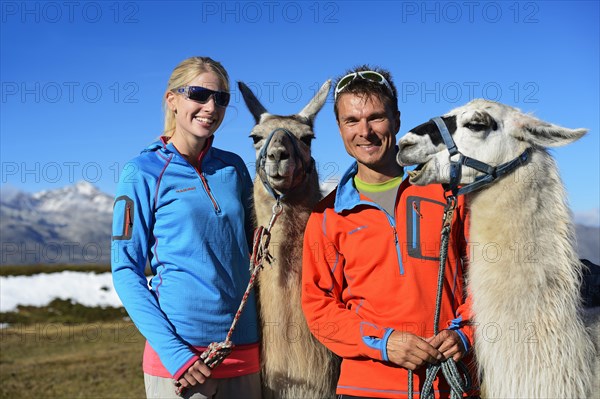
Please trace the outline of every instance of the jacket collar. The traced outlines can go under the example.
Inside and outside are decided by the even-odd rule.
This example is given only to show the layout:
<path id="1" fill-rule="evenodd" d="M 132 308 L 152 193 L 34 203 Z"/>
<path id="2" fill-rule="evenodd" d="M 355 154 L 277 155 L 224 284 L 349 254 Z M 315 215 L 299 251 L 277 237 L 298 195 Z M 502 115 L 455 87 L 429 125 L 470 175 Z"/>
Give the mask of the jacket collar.
<path id="1" fill-rule="evenodd" d="M 355 161 L 342 176 L 335 195 L 334 207 L 335 213 L 340 213 L 346 210 L 350 210 L 359 205 L 369 205 L 374 206 L 373 202 L 364 199 L 354 185 L 353 179 L 356 175 L 358 170 L 358 165 Z M 407 179 L 404 179 L 401 185 L 410 185 Z"/>
<path id="2" fill-rule="evenodd" d="M 336 192 L 334 204 L 334 209 L 336 213 L 340 213 L 345 210 L 349 210 L 360 204 L 361 201 L 359 191 L 354 187 L 353 178 L 357 173 L 359 167 L 355 161 L 346 172 L 342 176 Z"/>
<path id="3" fill-rule="evenodd" d="M 186 159 L 181 155 L 174 145 L 170 142 L 168 137 L 162 135 L 159 139 L 152 143 L 143 150 L 142 153 L 147 152 L 153 152 L 160 151 L 164 156 L 168 157 L 173 154 L 177 154 L 177 159 L 182 163 L 188 163 Z M 214 136 L 212 136 L 208 139 L 206 147 L 205 147 L 200 154 L 199 159 L 199 165 L 204 160 L 209 157 L 209 154 L 212 153 L 212 145 L 214 140 Z"/>

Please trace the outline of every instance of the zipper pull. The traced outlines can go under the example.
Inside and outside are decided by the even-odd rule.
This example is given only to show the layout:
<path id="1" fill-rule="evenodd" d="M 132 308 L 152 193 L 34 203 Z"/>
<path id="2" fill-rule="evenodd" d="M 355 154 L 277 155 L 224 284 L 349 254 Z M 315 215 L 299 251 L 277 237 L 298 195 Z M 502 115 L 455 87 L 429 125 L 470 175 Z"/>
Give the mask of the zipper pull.
<path id="1" fill-rule="evenodd" d="M 423 218 L 422 214 L 420 213 L 416 203 L 417 202 L 413 201 L 412 204 L 413 209 L 416 214 L 421 218 Z"/>
<path id="2" fill-rule="evenodd" d="M 394 243 L 397 254 L 398 263 L 400 274 L 400 275 L 404 275 L 404 269 L 402 263 L 402 256 L 399 241 L 397 232 L 394 226 L 392 226 L 392 228 L 394 236 Z"/>

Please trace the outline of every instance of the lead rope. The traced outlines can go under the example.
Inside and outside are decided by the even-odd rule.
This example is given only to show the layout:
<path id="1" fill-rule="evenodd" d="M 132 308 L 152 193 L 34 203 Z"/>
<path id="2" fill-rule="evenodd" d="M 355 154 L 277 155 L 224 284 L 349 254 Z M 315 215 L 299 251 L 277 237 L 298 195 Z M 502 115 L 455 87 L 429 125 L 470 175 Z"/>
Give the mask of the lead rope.
<path id="1" fill-rule="evenodd" d="M 234 345 L 230 339 L 245 307 L 251 291 L 255 284 L 257 276 L 260 271 L 263 267 L 263 262 L 266 261 L 270 264 L 273 259 L 269 252 L 268 248 L 271 236 L 271 230 L 279 216 L 282 214 L 283 207 L 278 199 L 272 208 L 272 214 L 267 229 L 261 226 L 256 229 L 254 233 L 252 254 L 250 260 L 250 270 L 251 274 L 250 279 L 232 323 L 224 341 L 220 342 L 212 342 L 200 356 L 200 358 L 209 368 L 213 369 L 221 363 L 232 351 Z M 175 389 L 177 396 L 182 396 L 185 389 L 178 381 L 174 380 Z"/>
<path id="2" fill-rule="evenodd" d="M 464 393 L 469 390 L 471 385 L 468 371 L 462 361 L 457 364 L 463 370 L 459 371 L 457 365 L 451 357 L 440 364 L 428 364 L 426 371 L 426 377 L 423 384 L 423 388 L 420 397 L 422 399 L 434 399 L 434 392 L 433 383 L 441 367 L 442 373 L 450 386 L 451 394 L 451 399 L 457 399 L 462 398 Z M 447 202 L 444 212 L 443 223 L 441 234 L 441 241 L 440 258 L 436 299 L 436 305 L 434 317 L 434 336 L 439 333 L 439 324 L 444 276 L 451 228 L 451 224 L 457 201 L 455 195 L 451 195 L 446 198 Z M 413 399 L 413 370 L 408 370 L 408 398 Z"/>

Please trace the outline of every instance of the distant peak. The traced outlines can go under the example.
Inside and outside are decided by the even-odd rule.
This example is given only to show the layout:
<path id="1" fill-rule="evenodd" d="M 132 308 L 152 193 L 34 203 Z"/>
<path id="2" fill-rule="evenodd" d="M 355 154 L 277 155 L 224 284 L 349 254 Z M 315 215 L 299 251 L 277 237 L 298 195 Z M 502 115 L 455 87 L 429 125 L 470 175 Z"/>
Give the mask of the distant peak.
<path id="1" fill-rule="evenodd" d="M 86 181 L 83 180 L 71 185 L 55 189 L 41 191 L 34 194 L 33 193 L 33 197 L 37 199 L 46 198 L 60 197 L 68 194 L 86 197 L 94 197 L 101 193 L 94 185 Z"/>
<path id="2" fill-rule="evenodd" d="M 74 186 L 77 192 L 82 193 L 80 194 L 85 194 L 89 195 L 94 194 L 98 192 L 98 189 L 92 184 L 87 181 L 81 180 L 83 181 L 78 181 Z"/>
<path id="3" fill-rule="evenodd" d="M 7 196 L 11 196 L 11 197 L 22 193 L 22 190 L 21 190 L 14 186 L 9 183 L 7 183 L 0 186 L 0 194 L 2 197 Z"/>

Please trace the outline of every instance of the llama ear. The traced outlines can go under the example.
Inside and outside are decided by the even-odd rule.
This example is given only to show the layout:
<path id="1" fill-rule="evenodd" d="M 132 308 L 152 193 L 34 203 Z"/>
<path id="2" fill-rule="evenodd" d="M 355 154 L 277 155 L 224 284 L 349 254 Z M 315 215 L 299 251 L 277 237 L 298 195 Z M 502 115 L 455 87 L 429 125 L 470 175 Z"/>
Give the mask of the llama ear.
<path id="1" fill-rule="evenodd" d="M 523 120 L 522 127 L 525 133 L 525 139 L 535 145 L 546 147 L 556 147 L 569 144 L 579 139 L 585 135 L 588 130 L 583 128 L 575 129 L 570 129 L 545 122 L 527 115 Z"/>
<path id="2" fill-rule="evenodd" d="M 267 111 L 258 99 L 248 87 L 247 85 L 240 81 L 238 81 L 238 86 L 242 94 L 244 100 L 249 110 L 253 116 L 257 125 L 260 121 L 262 116 L 269 113 Z"/>
<path id="3" fill-rule="evenodd" d="M 304 108 L 297 115 L 305 118 L 309 121 L 310 125 L 312 125 L 317 113 L 318 113 L 325 103 L 331 86 L 331 80 L 327 80 L 321 87 L 317 93 Z"/>

